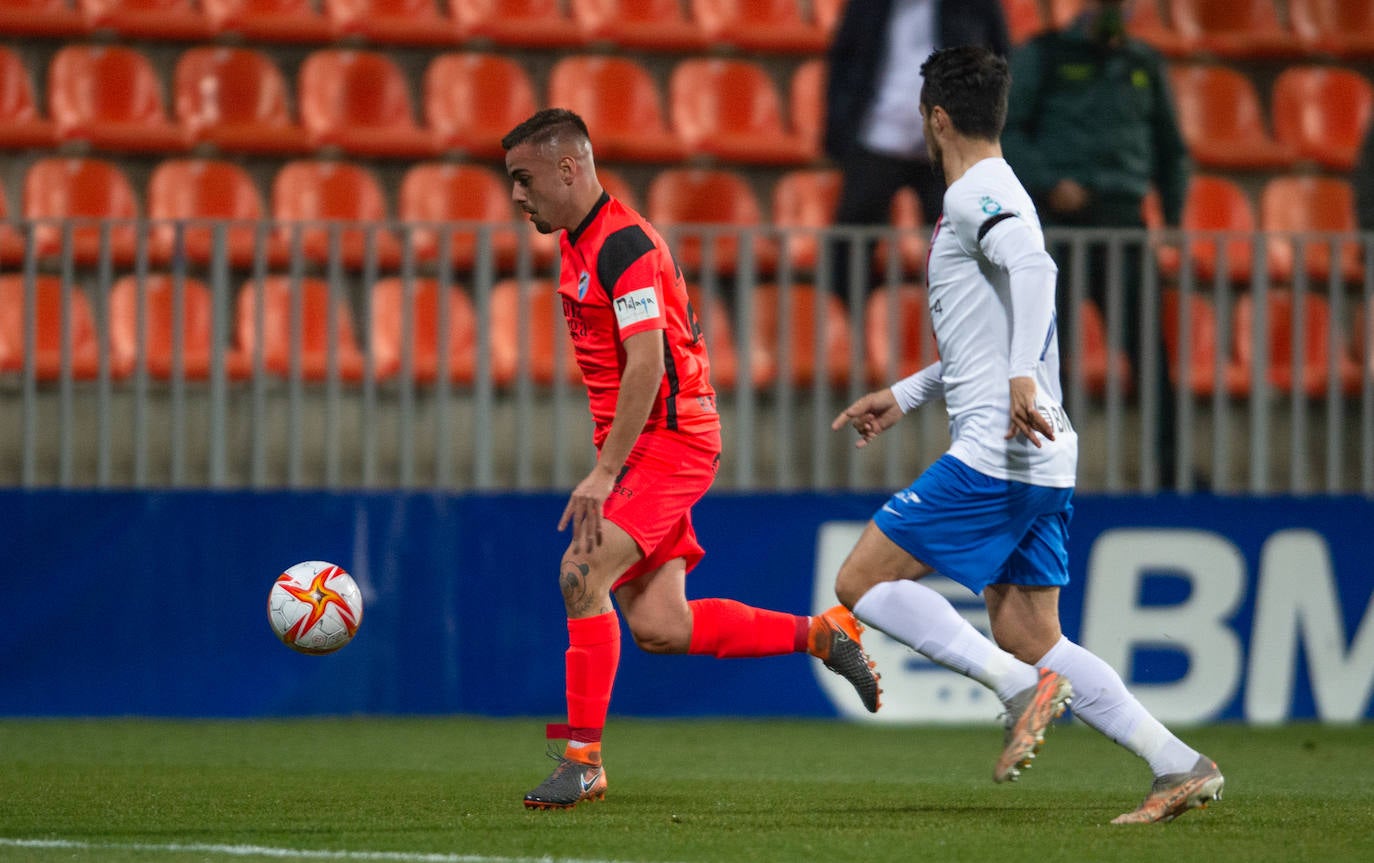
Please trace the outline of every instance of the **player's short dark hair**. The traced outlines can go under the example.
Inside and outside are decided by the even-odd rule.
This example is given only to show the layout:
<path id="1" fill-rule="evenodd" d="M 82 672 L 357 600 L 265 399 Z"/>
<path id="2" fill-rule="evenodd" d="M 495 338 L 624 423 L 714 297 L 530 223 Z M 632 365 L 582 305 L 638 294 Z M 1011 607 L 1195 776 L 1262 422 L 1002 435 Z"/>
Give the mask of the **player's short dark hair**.
<path id="1" fill-rule="evenodd" d="M 966 136 L 995 141 L 999 139 L 1006 120 L 1010 75 L 1006 60 L 983 47 L 968 45 L 937 50 L 920 66 L 924 81 L 919 100 L 927 112 L 938 105 L 948 114 L 956 130 Z"/>
<path id="2" fill-rule="evenodd" d="M 589 141 L 590 137 L 587 126 L 581 117 L 570 110 L 559 108 L 548 108 L 539 111 L 518 125 L 503 137 L 501 144 L 506 151 L 528 142 L 541 145 L 571 136 L 576 136 Z"/>

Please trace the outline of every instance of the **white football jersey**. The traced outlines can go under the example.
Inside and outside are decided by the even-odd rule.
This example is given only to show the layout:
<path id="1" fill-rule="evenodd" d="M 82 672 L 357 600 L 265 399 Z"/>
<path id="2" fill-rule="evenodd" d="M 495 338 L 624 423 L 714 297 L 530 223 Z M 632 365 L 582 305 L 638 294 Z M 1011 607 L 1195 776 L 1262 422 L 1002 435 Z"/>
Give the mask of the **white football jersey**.
<path id="1" fill-rule="evenodd" d="M 1057 336 L 1053 316 L 1047 333 L 1036 335 L 1036 344 L 1044 343 L 1033 373 L 1037 387 L 1037 404 L 1056 435 L 1052 442 L 1041 436 L 1039 449 L 1021 435 L 1004 440 L 1009 424 L 1009 367 L 1012 313 L 1009 272 L 988 256 L 998 246 L 998 233 L 1015 227 L 1004 223 L 1013 218 L 1030 227 L 1039 251 L 1044 252 L 1044 236 L 1032 201 L 1004 158 L 989 158 L 978 162 L 946 190 L 943 212 L 933 234 L 927 270 L 930 314 L 942 364 L 943 393 L 950 420 L 951 455 L 986 475 L 1043 486 L 1073 487 L 1076 475 L 1077 436 L 1062 405 Z"/>

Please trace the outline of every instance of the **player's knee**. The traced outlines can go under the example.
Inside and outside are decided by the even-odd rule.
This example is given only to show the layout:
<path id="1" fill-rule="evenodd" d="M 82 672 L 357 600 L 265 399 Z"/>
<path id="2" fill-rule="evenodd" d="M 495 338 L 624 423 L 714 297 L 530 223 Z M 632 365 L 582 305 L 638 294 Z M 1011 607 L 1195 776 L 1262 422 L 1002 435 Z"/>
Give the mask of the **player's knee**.
<path id="1" fill-rule="evenodd" d="M 571 616 L 579 617 L 603 609 L 610 610 L 610 597 L 608 587 L 589 561 L 569 554 L 565 555 L 560 565 L 559 584 L 567 612 Z"/>
<path id="2" fill-rule="evenodd" d="M 690 639 L 690 631 L 681 631 L 679 627 L 665 626 L 660 624 L 631 621 L 630 630 L 636 646 L 645 652 L 657 654 L 679 654 L 687 652 Z"/>

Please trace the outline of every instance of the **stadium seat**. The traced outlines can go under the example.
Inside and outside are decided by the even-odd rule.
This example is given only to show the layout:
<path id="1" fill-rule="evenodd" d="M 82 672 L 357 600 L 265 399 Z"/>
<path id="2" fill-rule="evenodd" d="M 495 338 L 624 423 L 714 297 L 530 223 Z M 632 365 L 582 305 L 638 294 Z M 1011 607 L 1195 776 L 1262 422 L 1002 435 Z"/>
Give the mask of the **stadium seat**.
<path id="1" fill-rule="evenodd" d="M 91 379 L 99 374 L 99 341 L 89 300 L 79 287 L 68 286 L 69 306 L 64 303 L 62 279 L 48 274 L 35 277 L 34 339 L 32 356 L 36 379 L 55 380 L 63 376 L 63 348 L 64 330 L 70 329 L 70 372 L 73 379 Z M 0 275 L 0 373 L 23 372 L 26 361 L 26 331 L 28 324 L 25 275 Z"/>
<path id="2" fill-rule="evenodd" d="M 798 272 L 813 273 L 817 262 L 823 230 L 832 226 L 842 178 L 839 169 L 796 169 L 782 174 L 773 188 L 772 211 L 774 224 L 785 231 L 784 253 Z"/>
<path id="3" fill-rule="evenodd" d="M 359 37 L 378 45 L 415 46 L 455 45 L 458 41 L 458 34 L 453 22 L 434 0 L 323 0 L 323 6 L 327 16 L 341 37 Z M 438 0 L 446 7 L 445 0 Z"/>
<path id="4" fill-rule="evenodd" d="M 1290 23 L 1298 38 L 1308 52 L 1331 55 L 1347 61 L 1374 59 L 1374 5 L 1366 0 L 1288 0 Z"/>
<path id="5" fill-rule="evenodd" d="M 788 129 L 784 122 L 778 90 L 762 66 L 745 60 L 691 58 L 679 62 L 672 72 L 669 87 L 669 106 L 672 126 L 691 154 L 709 156 L 725 161 L 765 165 L 801 165 L 812 159 L 806 141 Z"/>
<path id="6" fill-rule="evenodd" d="M 270 266 L 284 265 L 288 257 L 278 235 L 263 230 L 265 242 L 259 242 L 259 222 L 266 216 L 259 189 L 243 167 L 229 162 L 192 159 L 166 161 L 156 166 L 148 183 L 147 206 L 151 227 L 149 254 L 154 263 L 168 263 L 176 259 L 176 222 L 187 222 L 182 229 L 182 255 L 198 264 L 213 261 L 216 228 L 222 229 L 225 259 L 234 267 L 254 267 L 260 247 L 264 262 Z M 224 222 L 222 226 L 206 225 L 205 220 Z"/>
<path id="7" fill-rule="evenodd" d="M 1330 276 L 1332 265 L 1332 238 L 1327 233 L 1349 234 L 1339 241 L 1339 256 L 1335 265 L 1345 283 L 1360 283 L 1363 278 L 1360 243 L 1354 233 L 1357 229 L 1353 189 L 1347 180 L 1331 177 L 1282 175 L 1270 178 L 1262 188 L 1260 200 L 1260 229 L 1272 233 L 1267 240 L 1268 263 L 1270 278 L 1285 283 L 1295 278 L 1297 266 L 1304 266 L 1307 277 L 1319 286 L 1325 285 Z M 1302 264 L 1297 261 L 1294 234 L 1302 235 L 1307 232 L 1316 232 L 1307 238 Z"/>
<path id="8" fill-rule="evenodd" d="M 1072 382 L 1080 365 L 1086 389 L 1093 395 L 1100 396 L 1106 392 L 1109 376 L 1114 376 L 1120 383 L 1121 391 L 1128 394 L 1134 389 L 1131 363 L 1124 350 L 1119 347 L 1113 354 L 1109 354 L 1108 347 L 1107 328 L 1101 311 L 1092 300 L 1084 300 L 1080 306 L 1081 340 L 1081 361 L 1075 363 L 1073 346 L 1061 344 L 1061 354 L 1066 360 L 1064 376 L 1066 382 Z"/>
<path id="9" fill-rule="evenodd" d="M 1353 377 L 1346 381 L 1345 393 L 1352 395 L 1363 390 L 1365 375 L 1374 381 L 1374 313 L 1362 302 L 1355 304 L 1350 331 L 1349 352 L 1350 360 L 1354 367 Z"/>
<path id="10" fill-rule="evenodd" d="M 1250 60 L 1301 56 L 1303 49 L 1293 33 L 1283 27 L 1274 0 L 1167 0 L 1169 19 L 1185 45 L 1187 54 L 1206 53 L 1227 59 Z"/>
<path id="11" fill-rule="evenodd" d="M 1213 64 L 1172 65 L 1169 74 L 1181 132 L 1194 159 L 1204 168 L 1240 170 L 1262 170 L 1287 168 L 1297 156 L 1291 147 L 1276 140 L 1265 126 L 1258 92 L 1250 78 L 1235 69 Z"/>
<path id="12" fill-rule="evenodd" d="M 138 276 L 125 276 L 116 281 L 109 296 L 109 341 L 112 371 L 118 376 L 131 375 L 138 367 L 140 344 L 140 301 L 142 305 L 144 367 L 153 378 L 170 379 L 177 377 L 177 334 L 180 330 L 180 375 L 189 380 L 205 380 L 211 376 L 214 348 L 214 305 L 211 293 L 204 283 L 194 278 L 182 278 L 180 324 L 178 328 L 176 278 L 168 273 L 148 274 L 140 297 Z M 250 366 L 245 355 L 226 348 L 223 354 L 225 373 L 230 379 L 244 379 L 250 374 Z M 223 332 L 231 331 L 227 321 Z"/>
<path id="13" fill-rule="evenodd" d="M 494 265 L 501 271 L 511 271 L 515 265 L 518 243 L 513 205 L 506 182 L 489 168 L 472 164 L 422 163 L 410 168 L 402 178 L 398 200 L 398 217 L 411 225 L 413 247 L 418 260 L 431 261 L 438 259 L 441 231 L 436 223 L 465 223 L 444 226 L 449 236 L 450 264 L 458 271 L 470 271 L 476 266 L 479 243 L 479 224 L 488 227 Z"/>
<path id="14" fill-rule="evenodd" d="M 818 24 L 828 36 L 832 36 L 848 0 L 811 0 L 812 13 Z"/>
<path id="15" fill-rule="evenodd" d="M 1295 295 L 1289 290 L 1272 290 L 1267 293 L 1266 336 L 1268 368 L 1265 376 L 1269 385 L 1283 392 L 1291 392 L 1295 389 L 1293 371 L 1295 330 L 1298 318 Z M 1327 391 L 1331 332 L 1330 306 L 1325 296 L 1308 291 L 1303 297 L 1302 331 L 1304 344 L 1300 367 L 1300 391 L 1310 397 L 1321 396 Z M 1233 325 L 1233 336 L 1237 360 L 1248 382 L 1251 378 L 1256 331 L 1254 295 L 1246 293 L 1237 297 Z M 1342 389 L 1349 390 L 1359 378 L 1359 368 L 1346 351 L 1338 351 L 1339 364 L 1336 371 Z"/>
<path id="16" fill-rule="evenodd" d="M 648 218 L 667 238 L 678 264 L 689 273 L 697 274 L 709 263 L 722 275 L 735 275 L 739 266 L 740 231 L 754 231 L 753 253 L 755 271 L 770 275 L 776 267 L 777 253 L 775 244 L 760 232 L 764 229 L 759 202 L 743 174 L 731 170 L 674 168 L 661 171 L 650 182 L 648 194 Z M 708 262 L 705 238 L 708 233 L 714 233 L 714 242 L 710 247 L 712 260 Z"/>
<path id="17" fill-rule="evenodd" d="M 1221 244 L 1225 246 L 1228 281 L 1247 285 L 1251 278 L 1254 252 L 1251 237 L 1257 226 L 1255 210 L 1246 192 L 1233 181 L 1213 175 L 1195 175 L 1191 180 L 1184 206 L 1180 228 L 1194 235 L 1189 250 L 1196 277 L 1209 284 L 1214 279 L 1219 265 Z M 1170 279 L 1178 278 L 1182 265 L 1182 247 L 1167 246 L 1159 248 L 1158 259 L 1161 274 Z M 1234 232 L 1246 236 L 1216 237 L 1213 232 Z"/>
<path id="18" fill-rule="evenodd" d="M 215 33 L 225 36 L 234 36 L 250 42 L 323 43 L 333 40 L 334 32 L 331 23 L 317 11 L 311 0 L 200 0 Z"/>
<path id="19" fill-rule="evenodd" d="M 83 14 L 71 5 L 71 0 L 0 0 L 0 31 L 8 36 L 31 36 L 65 38 L 69 39 L 84 36 L 90 28 Z"/>
<path id="20" fill-rule="evenodd" d="M 597 157 L 613 161 L 676 162 L 684 158 L 687 148 L 669 129 L 665 121 L 661 95 L 648 70 L 636 61 L 621 57 L 576 55 L 557 60 L 549 75 L 549 104 L 567 108 L 579 114 L 588 125 Z"/>
<path id="21" fill-rule="evenodd" d="M 825 61 L 818 57 L 799 64 L 792 76 L 789 91 L 789 109 L 793 128 L 801 139 L 809 159 L 819 159 L 822 154 L 822 141 L 826 108 L 825 99 L 827 76 Z"/>
<path id="22" fill-rule="evenodd" d="M 13 49 L 0 46 L 0 147 L 8 149 L 49 148 L 57 144 L 56 128 L 52 122 L 40 116 L 35 98 L 32 79 L 23 61 Z"/>
<path id="23" fill-rule="evenodd" d="M 1136 0 L 1127 21 L 1127 31 L 1130 36 L 1146 43 L 1167 57 L 1178 58 L 1188 56 L 1189 44 L 1167 21 L 1160 6 L 1161 0 Z"/>
<path id="24" fill-rule="evenodd" d="M 473 158 L 504 160 L 504 151 L 499 144 L 503 136 L 537 109 L 533 85 L 523 66 L 513 59 L 495 53 L 446 53 L 431 61 L 424 77 L 424 111 L 427 125 L 432 129 L 439 147 Z"/>
<path id="25" fill-rule="evenodd" d="M 865 351 L 868 379 L 872 385 L 888 384 L 912 374 L 939 359 L 938 346 L 928 318 L 928 298 L 924 288 L 913 285 L 903 285 L 896 288 L 874 291 L 867 298 L 865 308 Z M 892 327 L 895 327 L 896 343 L 892 342 Z"/>
<path id="26" fill-rule="evenodd" d="M 139 217 L 138 203 L 129 180 L 115 164 L 104 160 L 54 157 L 37 160 L 29 167 L 25 175 L 23 201 L 23 217 L 37 222 L 32 228 L 38 256 L 49 257 L 62 253 L 64 244 L 64 220 L 75 219 L 70 228 L 71 254 L 76 263 L 93 264 L 101 260 L 101 227 L 97 219 L 119 220 L 109 226 L 108 237 L 110 260 L 116 264 L 131 264 L 135 259 L 137 228 L 133 221 Z"/>
<path id="27" fill-rule="evenodd" d="M 570 0 L 571 15 L 590 45 L 608 44 L 619 48 L 655 52 L 661 51 L 693 53 L 706 51 L 708 42 L 700 26 L 685 10 L 681 0 Z"/>
<path id="28" fill-rule="evenodd" d="M 1012 45 L 1018 46 L 1045 31 L 1046 26 L 1042 11 L 1041 0 L 1001 0 L 1003 11 Z"/>
<path id="29" fill-rule="evenodd" d="M 1182 294 L 1176 289 L 1165 289 L 1161 296 L 1161 328 L 1169 363 L 1170 379 L 1175 386 L 1183 386 L 1183 369 L 1187 368 L 1189 392 L 1198 397 L 1212 397 L 1218 383 L 1216 365 L 1219 348 L 1218 337 L 1227 340 L 1231 334 L 1218 332 L 1216 308 L 1205 294 L 1192 293 L 1185 312 L 1182 305 Z M 1221 380 L 1222 392 L 1232 396 L 1242 396 L 1247 390 L 1247 370 L 1238 363 L 1234 356 L 1226 354 L 1222 357 Z M 1185 354 L 1180 339 L 1182 321 L 1179 312 L 1184 312 L 1190 323 L 1190 336 Z"/>
<path id="30" fill-rule="evenodd" d="M 69 45 L 57 51 L 50 64 L 48 90 L 49 115 L 55 123 L 60 141 L 83 141 L 99 149 L 135 152 L 174 152 L 185 150 L 190 142 L 185 132 L 168 120 L 160 82 L 148 57 L 130 48 L 119 46 Z"/>
<path id="31" fill-rule="evenodd" d="M 190 49 L 181 55 L 174 71 L 174 102 L 177 121 L 196 145 L 208 145 L 225 152 L 272 155 L 304 154 L 312 149 L 302 130 L 292 119 L 288 111 L 286 85 L 282 73 L 269 57 L 260 51 L 244 48 L 204 46 Z"/>
<path id="32" fill-rule="evenodd" d="M 283 166 L 274 179 L 271 196 L 272 211 L 282 243 L 291 250 L 298 232 L 303 255 L 316 263 L 327 264 L 331 251 L 331 234 L 337 237 L 339 258 L 346 266 L 358 268 L 366 265 L 369 240 L 378 266 L 391 267 L 400 263 L 401 246 L 395 235 L 382 224 L 387 218 L 386 202 L 376 177 L 365 167 L 347 162 L 295 161 Z"/>
<path id="33" fill-rule="evenodd" d="M 1282 70 L 1273 83 L 1271 105 L 1276 138 L 1295 150 L 1299 158 L 1314 161 L 1320 168 L 1347 173 L 1354 168 L 1374 111 L 1374 84 L 1359 72 L 1345 67 L 1294 65 Z"/>
<path id="34" fill-rule="evenodd" d="M 822 294 L 813 285 L 794 283 L 784 292 L 778 284 L 760 284 L 754 291 L 752 343 L 764 358 L 762 370 L 756 371 L 756 387 L 770 386 L 780 378 L 795 387 L 810 387 L 819 382 L 838 387 L 848 382 L 851 340 L 847 313 L 840 300 L 828 292 Z M 782 356 L 780 347 L 781 327 L 786 327 L 790 341 L 790 355 Z M 817 303 L 823 304 L 820 333 L 821 357 L 817 359 Z M 785 321 L 782 317 L 782 304 L 785 298 L 790 312 Z"/>
<path id="35" fill-rule="evenodd" d="M 371 316 L 369 328 L 369 342 L 377 379 L 389 378 L 402 370 L 406 349 L 410 350 L 411 378 L 418 382 L 428 384 L 439 380 L 441 354 L 447 356 L 447 376 L 450 383 L 468 384 L 473 381 L 476 367 L 477 331 L 476 313 L 469 295 L 454 285 L 447 289 L 448 328 L 445 335 L 447 352 L 440 351 L 441 296 L 438 281 L 430 278 L 415 279 L 407 312 L 405 282 L 399 278 L 386 278 L 374 284 L 371 293 Z M 408 325 L 406 318 L 408 313 L 412 316 Z"/>
<path id="36" fill-rule="evenodd" d="M 824 52 L 829 43 L 829 34 L 812 18 L 806 15 L 799 0 L 691 0 L 692 15 L 704 31 L 709 42 L 733 47 L 742 51 L 800 54 L 816 54 Z"/>
<path id="37" fill-rule="evenodd" d="M 261 280 L 251 279 L 240 289 L 236 306 L 236 327 L 237 348 L 251 368 L 255 368 L 258 345 L 257 317 L 260 286 L 262 297 L 263 324 L 261 343 L 264 369 L 271 374 L 290 378 L 293 370 L 293 341 L 299 340 L 300 377 L 308 381 L 321 381 L 330 379 L 330 351 L 333 344 L 338 379 L 351 382 L 361 380 L 366 363 L 357 345 L 351 311 L 345 297 L 331 298 L 329 283 L 321 279 L 304 277 L 296 285 L 290 276 L 272 275 Z M 298 319 L 293 311 L 298 302 L 301 311 Z M 331 304 L 333 325 L 331 329 Z"/>
<path id="38" fill-rule="evenodd" d="M 585 36 L 572 18 L 565 13 L 559 0 L 449 0 L 461 40 L 484 40 L 499 45 L 519 48 L 542 49 L 578 47 L 585 43 Z"/>
<path id="39" fill-rule="evenodd" d="M 417 125 L 406 79 L 399 66 L 389 55 L 379 52 L 325 49 L 310 53 L 298 73 L 298 102 L 302 125 L 312 144 L 321 148 L 332 147 L 360 157 L 393 157 L 416 158 L 434 155 L 437 151 L 435 135 Z"/>
<path id="40" fill-rule="evenodd" d="M 522 349 L 522 325 L 528 340 L 527 370 L 533 382 L 542 386 L 551 386 L 555 381 L 556 367 L 555 350 L 562 352 L 563 382 L 569 385 L 581 385 L 582 379 L 553 281 L 546 279 L 533 280 L 522 298 L 521 283 L 515 279 L 505 279 L 493 286 L 490 297 L 491 367 L 494 381 L 499 385 L 507 385 L 515 381 L 519 373 Z"/>
<path id="41" fill-rule="evenodd" d="M 597 172 L 598 179 L 602 186 L 604 191 L 632 209 L 639 211 L 640 207 L 637 196 L 630 184 L 616 171 L 597 165 Z"/>
<path id="42" fill-rule="evenodd" d="M 190 0 L 76 0 L 77 7 L 84 15 L 92 32 L 109 30 L 126 39 L 171 40 L 201 41 L 210 38 L 213 32 L 210 22 Z"/>
<path id="43" fill-rule="evenodd" d="M 25 253 L 25 238 L 8 222 L 10 215 L 8 200 L 3 187 L 0 185 L 0 265 L 9 266 L 23 264 Z"/>
<path id="44" fill-rule="evenodd" d="M 707 306 L 699 284 L 688 284 L 687 289 L 689 300 L 707 344 L 710 364 L 710 382 L 716 391 L 731 390 L 738 386 L 740 376 L 739 363 L 730 313 L 724 300 L 718 293 Z M 753 345 L 751 353 L 754 361 L 751 365 L 750 386 L 759 386 L 767 379 L 769 358 L 757 345 Z"/>

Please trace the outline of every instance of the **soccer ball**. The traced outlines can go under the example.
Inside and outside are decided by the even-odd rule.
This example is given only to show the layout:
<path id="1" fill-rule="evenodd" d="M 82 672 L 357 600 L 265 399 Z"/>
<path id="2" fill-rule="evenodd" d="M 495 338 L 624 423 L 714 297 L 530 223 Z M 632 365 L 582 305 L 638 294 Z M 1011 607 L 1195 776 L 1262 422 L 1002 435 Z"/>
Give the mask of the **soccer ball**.
<path id="1" fill-rule="evenodd" d="M 331 653 L 345 646 L 356 633 L 363 616 L 362 596 L 352 577 L 341 567 L 324 561 L 306 561 L 293 566 L 277 577 L 269 593 L 267 609 L 269 622 L 273 630 L 283 643 L 301 653 L 316 655 Z"/>

